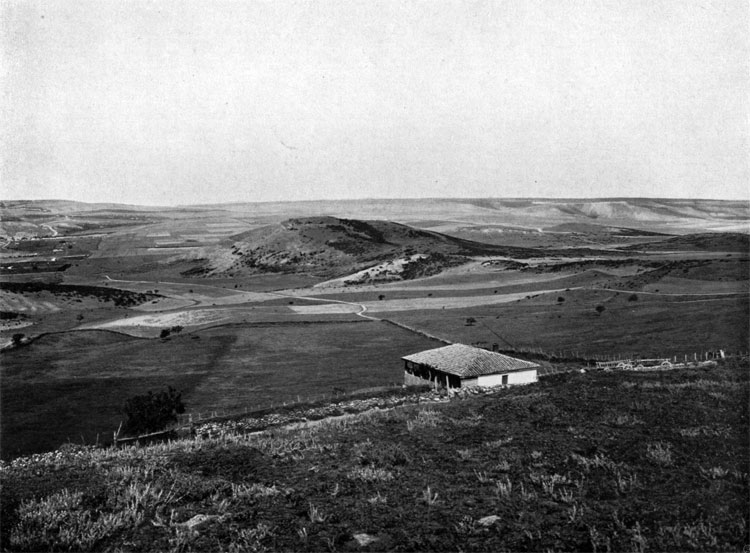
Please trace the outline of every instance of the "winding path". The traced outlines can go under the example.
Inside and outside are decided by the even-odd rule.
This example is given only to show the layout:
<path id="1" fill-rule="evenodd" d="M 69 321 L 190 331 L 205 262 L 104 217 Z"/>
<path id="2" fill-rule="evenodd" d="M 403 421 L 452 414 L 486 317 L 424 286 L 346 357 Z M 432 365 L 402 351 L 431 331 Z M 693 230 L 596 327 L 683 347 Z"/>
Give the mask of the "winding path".
<path id="1" fill-rule="evenodd" d="M 358 307 L 359 311 L 355 313 L 356 315 L 369 320 L 378 321 L 382 321 L 382 319 L 366 315 L 367 308 L 364 304 L 326 298 L 321 299 L 307 296 L 296 296 L 274 292 L 267 292 L 267 293 L 281 297 L 287 298 L 298 299 L 326 303 L 338 303 Z"/>

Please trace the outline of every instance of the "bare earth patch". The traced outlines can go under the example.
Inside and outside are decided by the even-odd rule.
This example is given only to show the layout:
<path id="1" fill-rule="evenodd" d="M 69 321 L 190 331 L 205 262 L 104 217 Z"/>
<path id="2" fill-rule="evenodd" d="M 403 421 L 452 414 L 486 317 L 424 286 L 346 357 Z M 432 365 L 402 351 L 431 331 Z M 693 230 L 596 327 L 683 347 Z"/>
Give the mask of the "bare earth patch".
<path id="1" fill-rule="evenodd" d="M 183 326 L 195 326 L 231 320 L 229 314 L 222 310 L 201 309 L 199 310 L 181 311 L 135 316 L 97 324 L 83 326 L 82 329 L 107 329 L 120 330 L 126 332 L 128 328 L 137 327 L 160 328 L 165 328 L 178 325 Z"/>

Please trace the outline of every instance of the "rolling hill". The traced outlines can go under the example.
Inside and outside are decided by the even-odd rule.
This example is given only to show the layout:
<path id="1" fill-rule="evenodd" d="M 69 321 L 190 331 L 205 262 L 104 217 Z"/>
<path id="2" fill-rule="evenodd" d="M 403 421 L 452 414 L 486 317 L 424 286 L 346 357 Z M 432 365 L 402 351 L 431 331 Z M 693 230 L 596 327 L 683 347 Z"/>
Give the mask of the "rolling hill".
<path id="1" fill-rule="evenodd" d="M 278 224 L 248 231 L 231 237 L 216 247 L 198 253 L 200 264 L 194 268 L 184 272 L 185 276 L 207 276 L 262 273 L 266 272 L 293 273 L 302 272 L 318 276 L 333 277 L 351 274 L 382 263 L 398 265 L 398 273 L 409 279 L 439 272 L 444 268 L 465 262 L 469 256 L 484 255 L 506 255 L 525 258 L 536 252 L 528 249 L 490 245 L 449 236 L 436 232 L 417 229 L 402 224 L 384 221 L 364 221 L 323 216 L 289 219 Z"/>

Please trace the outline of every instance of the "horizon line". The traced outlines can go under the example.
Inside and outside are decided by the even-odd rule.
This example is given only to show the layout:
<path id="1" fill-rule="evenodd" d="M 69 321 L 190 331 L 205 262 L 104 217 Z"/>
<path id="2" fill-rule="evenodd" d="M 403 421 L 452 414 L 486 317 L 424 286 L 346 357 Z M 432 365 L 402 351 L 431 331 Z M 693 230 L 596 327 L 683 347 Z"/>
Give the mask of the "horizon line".
<path id="1" fill-rule="evenodd" d="M 290 200 L 236 200 L 212 203 L 205 202 L 164 204 L 147 204 L 123 202 L 101 201 L 85 201 L 73 199 L 58 198 L 16 199 L 0 199 L 0 204 L 17 203 L 66 202 L 87 205 L 111 205 L 152 208 L 181 208 L 236 205 L 249 204 L 295 204 L 337 202 L 357 202 L 380 201 L 396 202 L 423 201 L 453 201 L 457 202 L 486 200 L 507 201 L 555 201 L 559 202 L 600 201 L 632 201 L 639 200 L 664 201 L 735 202 L 747 203 L 750 207 L 750 197 L 741 199 L 682 197 L 617 196 L 586 196 L 574 197 L 520 196 L 507 197 L 497 196 L 473 196 L 469 197 L 441 196 L 430 197 L 409 197 L 405 198 L 389 197 L 341 198 L 334 199 L 330 198 Z"/>

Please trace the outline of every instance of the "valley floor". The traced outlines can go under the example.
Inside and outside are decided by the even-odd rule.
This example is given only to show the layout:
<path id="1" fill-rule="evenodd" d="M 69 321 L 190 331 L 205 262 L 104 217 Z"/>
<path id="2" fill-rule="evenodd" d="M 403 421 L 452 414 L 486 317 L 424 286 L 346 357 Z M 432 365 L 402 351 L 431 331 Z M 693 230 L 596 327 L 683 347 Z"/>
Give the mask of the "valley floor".
<path id="1" fill-rule="evenodd" d="M 126 398 L 170 385 L 181 390 L 190 413 L 237 412 L 345 391 L 403 382 L 401 357 L 453 341 L 526 354 L 595 359 L 605 357 L 694 357 L 721 350 L 731 354 L 746 350 L 750 313 L 747 284 L 740 261 L 725 262 L 725 257 L 706 274 L 703 266 L 647 281 L 641 265 L 611 263 L 597 266 L 595 261 L 524 270 L 502 268 L 505 261 L 479 260 L 428 278 L 377 285 L 307 287 L 253 292 L 204 278 L 201 282 L 152 281 L 109 277 L 70 281 L 84 291 L 91 285 L 107 294 L 140 294 L 149 300 L 134 306 L 114 306 L 94 296 L 65 296 L 47 291 L 20 294 L 0 289 L 0 303 L 20 317 L 6 322 L 5 341 L 10 345 L 15 332 L 25 336 L 23 345 L 2 352 L 0 403 L 0 450 L 3 459 L 54 448 L 65 442 L 106 443 L 123 418 L 120 409 Z"/>

